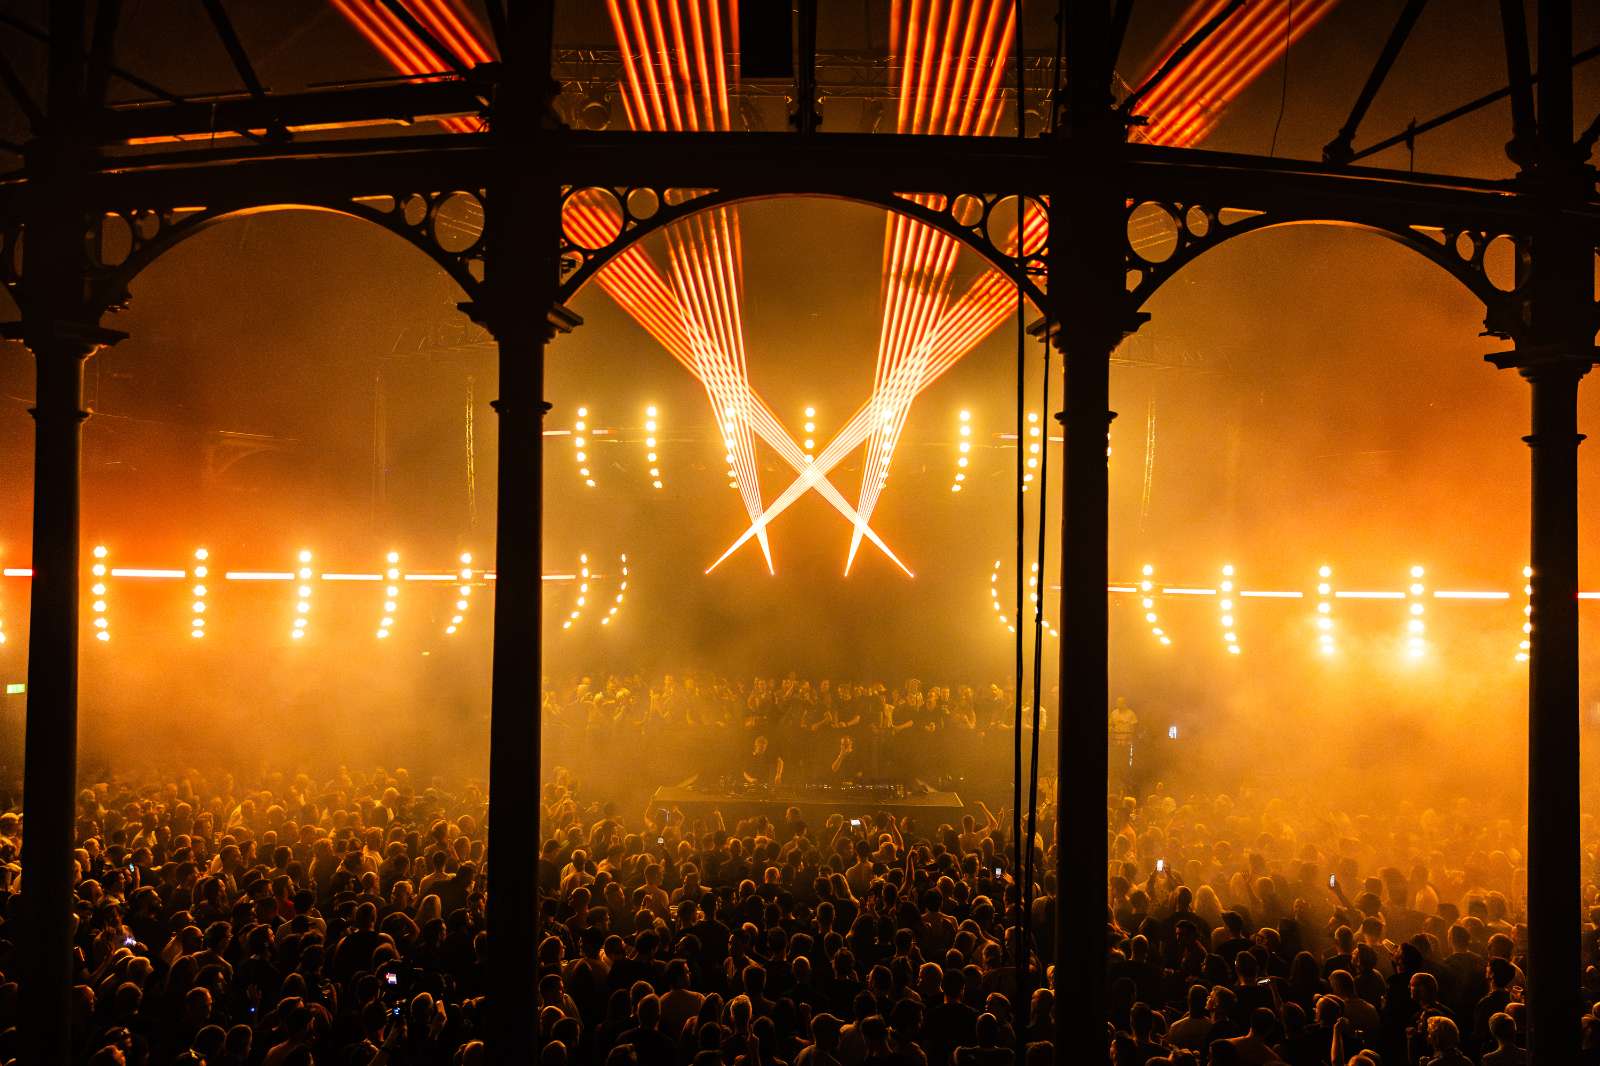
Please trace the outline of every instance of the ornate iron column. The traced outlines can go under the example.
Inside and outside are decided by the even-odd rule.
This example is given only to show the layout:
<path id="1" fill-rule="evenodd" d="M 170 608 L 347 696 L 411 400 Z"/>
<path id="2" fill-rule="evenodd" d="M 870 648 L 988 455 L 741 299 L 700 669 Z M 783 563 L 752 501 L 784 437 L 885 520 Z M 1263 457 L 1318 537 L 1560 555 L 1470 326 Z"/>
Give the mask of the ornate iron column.
<path id="1" fill-rule="evenodd" d="M 24 339 L 36 360 L 35 449 L 32 536 L 33 541 L 25 753 L 23 893 L 19 941 L 22 1063 L 58 1063 L 70 1060 L 69 997 L 74 978 L 72 953 L 78 699 L 80 481 L 83 363 L 105 337 L 93 326 L 35 316 L 30 309 L 24 316 Z M 76 249 L 79 238 L 75 228 L 60 247 Z"/>
<path id="2" fill-rule="evenodd" d="M 50 1066 L 70 1060 L 70 994 L 75 977 L 72 953 L 78 697 L 80 487 L 83 363 L 94 351 L 122 336 L 99 328 L 100 308 L 92 306 L 84 244 L 86 230 L 99 220 L 85 210 L 84 177 L 93 149 L 82 133 L 88 116 L 88 68 L 80 46 L 51 46 L 47 118 L 26 153 L 31 197 L 24 212 L 27 248 L 18 298 L 23 321 L 6 332 L 22 339 L 35 357 L 36 381 L 31 590 L 24 779 L 23 899 L 19 933 L 20 1061 L 31 1066 Z M 52 42 L 82 42 L 85 26 L 83 3 L 61 2 L 50 5 Z"/>
<path id="3" fill-rule="evenodd" d="M 496 514 L 496 561 L 490 737 L 487 945 L 488 1045 L 491 1062 L 527 1066 L 538 1050 L 536 949 L 540 930 L 537 875 L 541 780 L 540 776 L 542 503 L 542 426 L 548 406 L 543 399 L 545 348 L 557 330 L 569 330 L 580 321 L 558 304 L 560 204 L 554 149 L 542 134 L 554 120 L 551 104 L 559 89 L 550 77 L 552 5 L 513 5 L 505 81 L 494 110 L 497 157 L 486 197 L 485 280 L 482 303 L 463 308 L 495 335 L 499 348 L 498 459 Z"/>
<path id="4" fill-rule="evenodd" d="M 1124 281 L 1124 194 L 1121 186 L 1122 126 L 1110 103 L 1110 7 L 1102 0 L 1069 0 L 1065 3 L 1068 93 L 1049 206 L 1048 299 L 1064 374 L 1064 494 L 1062 519 L 1060 689 L 1058 744 L 1058 900 L 1055 950 L 1056 1060 L 1092 1064 L 1106 1061 L 1106 826 L 1103 818 L 1108 792 L 1108 475 L 1105 440 L 1109 424 L 1109 359 L 1130 324 Z"/>
<path id="5" fill-rule="evenodd" d="M 1580 1056 L 1581 964 L 1580 760 L 1578 565 L 1578 385 L 1596 358 L 1592 241 L 1563 218 L 1565 208 L 1582 204 L 1594 188 L 1594 173 L 1574 149 L 1572 79 L 1568 64 L 1543 61 L 1539 86 L 1536 157 L 1518 181 L 1539 199 L 1539 213 L 1519 265 L 1515 351 L 1489 358 L 1500 368 L 1515 368 L 1531 385 L 1532 433 L 1525 439 L 1531 449 L 1531 585 L 1528 732 L 1528 901 L 1531 1052 L 1539 1065 L 1575 1062 Z M 1570 55 L 1572 19 L 1571 0 L 1542 0 L 1539 6 L 1539 55 Z"/>

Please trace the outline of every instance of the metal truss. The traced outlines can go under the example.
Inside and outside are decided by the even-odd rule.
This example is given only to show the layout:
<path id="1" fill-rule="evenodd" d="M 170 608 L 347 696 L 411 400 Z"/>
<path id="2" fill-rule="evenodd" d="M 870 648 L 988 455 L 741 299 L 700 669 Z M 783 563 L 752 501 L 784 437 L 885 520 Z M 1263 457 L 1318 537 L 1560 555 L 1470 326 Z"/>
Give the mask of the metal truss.
<path id="1" fill-rule="evenodd" d="M 551 168 L 563 181 L 563 205 L 580 192 L 613 205 L 611 240 L 591 248 L 562 235 L 562 299 L 569 299 L 615 256 L 662 228 L 716 206 L 783 196 L 814 196 L 849 200 L 903 213 L 955 239 L 1002 271 L 1034 302 L 1045 298 L 1044 248 L 1027 248 L 1020 263 L 996 218 L 1014 219 L 1017 194 L 1043 202 L 1056 171 L 1071 164 L 1072 144 L 1055 140 L 847 134 L 649 134 L 560 130 L 550 134 Z M 86 254 L 94 279 L 91 307 L 106 311 L 126 304 L 128 283 L 143 269 L 185 238 L 232 216 L 289 208 L 325 210 L 375 223 L 424 252 L 474 299 L 483 277 L 484 192 L 493 150 L 484 134 L 378 139 L 339 145 L 238 147 L 170 156 L 108 162 L 90 180 L 90 200 L 102 208 L 99 225 L 86 219 Z M 1490 332 L 1515 336 L 1517 286 L 1491 276 L 1485 257 L 1497 237 L 1521 245 L 1541 213 L 1537 198 L 1510 181 L 1491 181 L 1130 145 L 1124 170 L 1132 236 L 1125 252 L 1131 305 L 1138 308 L 1184 266 L 1227 239 L 1275 226 L 1320 223 L 1358 227 L 1396 241 L 1444 269 L 1484 303 Z M 0 183 L 0 281 L 16 289 L 23 263 L 19 217 L 36 188 L 16 180 Z M 1566 209 L 1562 222 L 1600 242 L 1600 203 Z M 919 203 L 909 193 L 930 190 L 938 194 Z M 1141 227 L 1166 234 L 1153 243 Z"/>

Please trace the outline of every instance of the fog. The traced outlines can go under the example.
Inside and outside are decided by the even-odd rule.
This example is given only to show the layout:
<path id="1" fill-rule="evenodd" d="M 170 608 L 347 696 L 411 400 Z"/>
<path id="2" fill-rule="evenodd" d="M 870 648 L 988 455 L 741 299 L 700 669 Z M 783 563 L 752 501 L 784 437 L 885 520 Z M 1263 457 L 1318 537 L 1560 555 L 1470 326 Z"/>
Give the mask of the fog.
<path id="1" fill-rule="evenodd" d="M 1482 311 L 1457 283 L 1415 254 L 1371 233 L 1300 226 L 1237 238 L 1183 271 L 1150 302 L 1151 322 L 1124 346 L 1112 376 L 1112 580 L 1215 587 L 1230 564 L 1241 588 L 1302 591 L 1302 600 L 1242 600 L 1235 614 L 1240 655 L 1227 654 L 1215 598 L 1160 597 L 1161 645 L 1133 595 L 1113 596 L 1112 685 L 1153 729 L 1180 726 L 1164 765 L 1175 787 L 1205 792 L 1314 783 L 1352 803 L 1502 792 L 1514 818 L 1523 794 L 1525 668 L 1517 662 L 1527 530 L 1527 385 L 1482 361 L 1503 343 L 1480 335 Z M 182 567 L 204 545 L 220 569 L 288 570 L 308 547 L 319 570 L 378 571 L 392 549 L 408 569 L 452 571 L 462 551 L 493 565 L 495 352 L 484 343 L 457 344 L 459 292 L 416 249 L 351 219 L 287 211 L 226 222 L 179 247 L 136 280 L 131 307 L 110 323 L 130 337 L 90 363 L 84 473 L 84 544 L 107 544 L 115 566 Z M 745 525 L 703 389 L 593 285 L 573 304 L 586 323 L 549 350 L 549 430 L 569 430 L 583 406 L 596 434 L 595 489 L 582 484 L 570 436 L 546 439 L 545 572 L 574 578 L 546 583 L 543 671 L 555 687 L 585 676 L 652 680 L 687 672 L 974 686 L 1011 682 L 1014 646 L 991 606 L 991 575 L 1010 605 L 1017 537 L 1012 479 L 1017 408 L 1014 326 L 1007 324 L 918 399 L 873 525 L 917 574 L 909 580 L 868 545 L 847 579 L 848 524 L 813 494 L 771 524 L 775 576 L 751 543 L 710 575 L 704 572 Z M 373 639 L 382 599 L 373 587 L 318 582 L 309 639 L 290 641 L 291 587 L 211 581 L 206 639 L 188 639 L 186 589 L 113 581 L 110 642 L 84 641 L 82 734 L 85 769 L 218 762 L 247 767 L 403 762 L 439 774 L 481 775 L 486 751 L 492 588 L 480 584 L 466 622 L 447 638 L 453 592 L 406 584 L 393 640 Z M 804 407 L 815 406 L 819 449 L 870 392 L 876 347 L 883 212 L 829 200 L 780 200 L 740 208 L 746 266 L 745 319 L 752 382 L 797 437 Z M 1315 92 L 1319 77 L 1344 87 L 1372 35 L 1367 5 L 1348 5 L 1286 94 L 1280 153 L 1311 158 L 1336 125 L 1347 94 Z M 30 356 L 0 346 L 0 560 L 27 559 L 31 463 Z M 1420 564 L 1427 589 L 1507 590 L 1506 601 L 1427 601 L 1426 655 L 1407 657 L 1404 603 L 1336 601 L 1337 655 L 1318 655 L 1313 591 L 1326 564 L 1337 589 L 1405 589 Z M 1419 149 L 1418 166 L 1503 174 L 1502 112 L 1492 109 Z M 1501 80 L 1466 63 L 1431 84 L 1417 64 L 1403 68 L 1368 122 L 1386 133 L 1402 100 L 1454 103 Z M 1208 146 L 1260 152 L 1277 118 L 1278 89 L 1256 86 Z M 0 675 L 24 680 L 27 582 L 1 579 Z M 965 492 L 951 494 L 959 410 L 972 410 L 978 443 Z M 647 405 L 659 408 L 663 490 L 651 490 L 640 430 Z M 1059 449 L 1051 448 L 1045 574 L 1056 582 Z M 1040 348 L 1028 345 L 1023 406 L 1042 410 Z M 1581 458 L 1583 530 L 1595 528 L 1593 445 Z M 788 483 L 782 463 L 758 448 L 765 499 Z M 859 451 L 837 469 L 840 491 L 855 500 Z M 585 554 L 593 574 L 590 601 L 573 621 Z M 598 625 L 619 589 L 627 554 L 627 599 L 610 625 Z M 23 700 L 2 704 L 8 739 L 19 736 Z M 1035 557 L 1038 494 L 1030 493 L 1024 542 Z M 1045 697 L 1055 692 L 1055 638 L 1045 638 Z M 1588 385 L 1579 427 L 1594 431 L 1599 400 Z M 986 267 L 963 251 L 957 291 Z M 1584 707 L 1596 704 L 1592 654 L 1585 654 Z M 1585 554 L 1584 586 L 1600 587 L 1594 553 Z M 5 771 L 15 781 L 21 746 L 7 742 Z M 1046 615 L 1064 625 L 1051 592 Z"/>

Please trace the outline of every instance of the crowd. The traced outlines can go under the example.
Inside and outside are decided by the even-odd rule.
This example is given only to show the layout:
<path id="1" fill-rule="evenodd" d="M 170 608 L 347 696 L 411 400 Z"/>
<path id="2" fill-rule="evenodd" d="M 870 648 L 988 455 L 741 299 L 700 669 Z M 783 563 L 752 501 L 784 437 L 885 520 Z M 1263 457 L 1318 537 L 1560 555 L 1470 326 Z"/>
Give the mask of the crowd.
<path id="1" fill-rule="evenodd" d="M 611 801 L 607 783 L 556 770 L 544 781 L 542 850 L 510 860 L 537 864 L 544 905 L 538 959 L 542 1066 L 992 1066 L 1054 1060 L 1055 801 L 1046 781 L 1040 808 L 1037 872 L 1025 921 L 1004 806 L 977 802 L 954 824 L 922 824 L 869 810 L 733 820 L 648 807 L 637 815 Z M 199 771 L 88 783 L 79 796 L 73 1061 L 97 1066 L 176 1062 L 212 1066 L 456 1066 L 482 1062 L 485 797 L 479 784 L 416 779 L 398 768 L 315 776 L 268 772 L 249 780 Z M 1507 1066 L 1525 1061 L 1524 989 L 1539 979 L 1524 959 L 1522 826 L 1481 796 L 1424 804 L 1331 802 L 1326 791 L 1184 793 L 1158 786 L 1107 801 L 1111 865 L 1106 872 L 1109 1000 L 1105 1039 L 1116 1066 L 1222 1066 L 1282 1062 L 1297 1066 Z M 0 1064 L 16 1054 L 15 942 L 21 825 L 15 812 L 0 815 Z M 1585 1003 L 1600 1001 L 1594 923 L 1585 926 Z M 1600 1004 L 1581 1023 L 1591 1061 L 1600 1062 Z"/>

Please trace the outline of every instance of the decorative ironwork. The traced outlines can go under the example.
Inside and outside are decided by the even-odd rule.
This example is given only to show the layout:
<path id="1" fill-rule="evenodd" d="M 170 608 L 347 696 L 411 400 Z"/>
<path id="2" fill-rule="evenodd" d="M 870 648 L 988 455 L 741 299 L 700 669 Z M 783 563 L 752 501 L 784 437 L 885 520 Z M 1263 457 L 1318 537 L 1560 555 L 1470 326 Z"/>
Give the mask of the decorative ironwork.
<path id="1" fill-rule="evenodd" d="M 486 218 L 484 193 L 480 190 L 444 190 L 254 205 L 229 203 L 199 208 L 151 208 L 112 212 L 86 219 L 84 239 L 85 264 L 90 284 L 89 308 L 96 313 L 120 309 L 130 301 L 128 287 L 136 276 L 174 246 L 221 222 L 254 214 L 290 210 L 325 211 L 370 222 L 398 236 L 427 255 L 459 285 L 470 300 L 476 297 L 483 275 L 483 249 Z M 13 288 L 22 283 L 20 256 L 0 255 L 9 272 L 0 275 Z M 10 253 L 15 242 L 7 231 L 0 252 Z"/>
<path id="2" fill-rule="evenodd" d="M 561 280 L 560 299 L 566 303 L 607 264 L 650 235 L 692 215 L 718 207 L 797 194 L 649 186 L 568 186 L 562 190 Z M 998 193 L 872 194 L 846 195 L 830 191 L 811 194 L 818 197 L 867 204 L 911 217 L 960 242 L 1011 278 L 1037 307 L 1045 307 L 1045 243 L 1040 225 L 1023 241 L 1022 256 L 1015 254 L 1017 203 L 1015 195 Z M 1028 196 L 1022 209 L 1026 215 L 1044 214 L 1042 201 Z"/>
<path id="3" fill-rule="evenodd" d="M 1493 334 L 1514 337 L 1518 331 L 1517 296 L 1527 277 L 1527 255 L 1520 235 L 1487 229 L 1402 225 L 1357 214 L 1335 220 L 1321 215 L 1264 211 L 1208 204 L 1143 201 L 1130 205 L 1127 215 L 1126 284 L 1133 308 L 1142 307 L 1166 281 L 1206 252 L 1237 236 L 1283 226 L 1323 224 L 1358 228 L 1385 237 L 1423 256 L 1458 280 L 1484 304 L 1486 330 Z"/>

